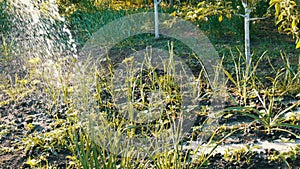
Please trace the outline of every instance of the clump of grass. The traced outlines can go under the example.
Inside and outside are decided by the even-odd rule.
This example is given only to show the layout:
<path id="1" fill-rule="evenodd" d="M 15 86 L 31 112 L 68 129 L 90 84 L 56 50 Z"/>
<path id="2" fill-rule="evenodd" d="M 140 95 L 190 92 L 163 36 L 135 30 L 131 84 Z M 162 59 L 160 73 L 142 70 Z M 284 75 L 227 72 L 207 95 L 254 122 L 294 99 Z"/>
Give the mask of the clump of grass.
<path id="1" fill-rule="evenodd" d="M 273 77 L 269 77 L 267 78 L 271 81 L 272 85 L 273 83 L 272 90 L 276 92 L 279 97 L 286 95 L 294 96 L 300 93 L 300 54 L 298 57 L 298 63 L 294 62 L 293 64 L 293 66 L 288 57 L 285 53 L 281 52 L 280 55 L 282 60 L 283 66 L 282 66 L 276 70 L 276 68 L 271 64 L 273 63 L 269 62 L 273 70 L 276 74 L 274 78 Z"/>
<path id="2" fill-rule="evenodd" d="M 232 93 L 228 93 L 228 94 L 231 99 L 231 100 L 235 102 L 235 105 L 242 105 L 246 106 L 249 102 L 249 101 L 253 96 L 251 89 L 258 89 L 262 86 L 259 86 L 261 83 L 256 72 L 259 65 L 259 64 L 265 55 L 266 52 L 263 53 L 255 63 L 250 62 L 253 64 L 251 70 L 246 70 L 245 67 L 245 59 L 240 51 L 239 50 L 239 54 L 236 60 L 235 56 L 231 51 L 231 55 L 233 63 L 233 70 L 229 70 L 223 65 L 224 55 L 223 57 L 220 70 L 221 69 L 223 71 L 228 79 L 230 86 L 228 91 Z"/>
<path id="3" fill-rule="evenodd" d="M 249 117 L 258 122 L 265 127 L 266 133 L 271 134 L 272 131 L 283 131 L 291 134 L 297 138 L 300 136 L 290 130 L 287 128 L 292 128 L 298 130 L 300 129 L 298 125 L 299 121 L 295 121 L 295 117 L 292 122 L 286 119 L 287 115 L 294 111 L 300 104 L 300 101 L 295 100 L 291 105 L 284 107 L 280 107 L 276 106 L 281 99 L 277 98 L 283 97 L 286 93 L 290 93 L 296 91 L 298 92 L 299 80 L 299 69 L 293 69 L 288 59 L 282 55 L 281 56 L 285 66 L 276 71 L 272 64 L 270 65 L 276 73 L 275 78 L 268 77 L 268 79 L 271 79 L 272 86 L 263 90 L 262 86 L 256 87 L 255 84 L 255 80 L 258 79 L 255 75 L 255 71 L 258 65 L 257 63 L 254 67 L 252 71 L 249 76 L 244 76 L 244 78 L 240 78 L 240 74 L 241 69 L 240 65 L 235 63 L 234 61 L 236 78 L 234 78 L 228 71 L 224 70 L 226 75 L 229 79 L 235 86 L 238 90 L 238 94 L 243 98 L 244 102 L 243 106 L 234 107 L 230 107 L 224 110 L 227 113 L 238 113 Z M 247 105 L 247 93 L 251 93 L 252 95 L 250 99 L 257 99 L 256 104 L 262 105 L 262 109 L 257 109 L 258 106 L 251 104 Z"/>

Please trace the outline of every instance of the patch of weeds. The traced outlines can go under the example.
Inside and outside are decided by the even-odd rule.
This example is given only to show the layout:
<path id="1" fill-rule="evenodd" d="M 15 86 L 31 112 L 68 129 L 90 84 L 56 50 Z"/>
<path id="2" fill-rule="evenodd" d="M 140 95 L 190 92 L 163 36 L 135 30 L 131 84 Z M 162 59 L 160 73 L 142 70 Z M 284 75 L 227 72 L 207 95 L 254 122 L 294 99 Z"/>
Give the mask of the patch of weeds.
<path id="1" fill-rule="evenodd" d="M 225 66 L 223 64 L 224 56 L 220 64 L 221 68 L 220 69 L 224 72 L 229 81 L 229 86 L 228 93 L 230 100 L 234 102 L 232 103 L 235 105 L 243 105 L 245 106 L 249 104 L 249 100 L 253 98 L 253 92 L 251 92 L 251 89 L 256 89 L 260 88 L 261 83 L 258 77 L 257 76 L 257 68 L 265 53 L 261 55 L 257 62 L 253 63 L 252 68 L 251 70 L 245 70 L 245 59 L 240 51 L 238 56 L 237 61 L 235 57 L 232 52 L 231 55 L 234 67 L 231 67 L 231 70 L 227 70 Z"/>
<path id="2" fill-rule="evenodd" d="M 17 72 L 13 75 L 12 76 L 9 74 L 5 76 L 1 77 L 0 76 L 2 82 L 0 86 L 1 91 L 2 89 L 1 96 L 2 98 L 0 102 L 0 106 L 2 106 L 7 105 L 11 103 L 16 104 L 21 100 L 25 98 L 36 91 L 38 87 L 37 86 L 41 84 L 40 81 L 35 78 L 34 77 L 34 72 L 37 71 L 37 65 L 42 61 L 38 58 L 31 58 L 33 59 L 28 60 L 25 65 L 24 67 L 27 67 L 27 73 L 22 72 L 24 73 Z"/>
<path id="3" fill-rule="evenodd" d="M 284 162 L 287 167 L 287 168 L 291 169 L 295 167 L 293 163 L 294 163 L 294 161 L 298 159 L 300 154 L 300 147 L 299 145 L 297 146 L 288 148 L 289 150 L 283 152 L 273 151 L 268 152 L 270 153 L 268 159 L 271 161 Z"/>
<path id="4" fill-rule="evenodd" d="M 87 169 L 92 168 L 147 168 L 147 159 L 139 155 L 138 156 L 139 152 L 127 151 L 123 153 L 125 154 L 119 155 L 114 153 L 110 151 L 105 146 L 101 146 L 94 142 L 87 132 L 78 126 L 79 127 L 74 127 L 70 130 L 68 130 L 69 137 L 71 143 L 69 148 L 74 156 L 68 156 L 69 159 L 72 159 L 72 163 L 69 163 L 75 166 L 80 167 Z"/>
<path id="5" fill-rule="evenodd" d="M 283 105 L 278 98 L 282 97 L 286 94 L 290 95 L 298 92 L 299 82 L 299 70 L 292 67 L 288 59 L 282 55 L 282 59 L 284 62 L 284 66 L 277 71 L 275 78 L 267 77 L 271 80 L 272 87 L 265 87 L 259 79 L 258 74 L 256 73 L 258 65 L 264 55 L 264 53 L 253 66 L 252 70 L 247 75 L 246 70 L 242 69 L 240 57 L 237 62 L 233 57 L 234 69 L 233 73 L 231 73 L 224 68 L 222 69 L 232 85 L 229 89 L 229 98 L 234 101 L 236 100 L 240 101 L 234 104 L 240 107 L 230 107 L 224 110 L 229 118 L 231 113 L 237 113 L 249 117 L 263 125 L 267 134 L 271 134 L 272 130 L 288 132 L 297 138 L 300 136 L 288 129 L 292 128 L 295 130 L 299 130 L 298 122 L 294 121 L 288 121 L 286 118 L 286 114 L 295 111 L 300 102 L 296 100 L 292 103 L 287 105 Z M 276 70 L 270 62 L 270 65 L 275 72 Z M 261 84 L 258 87 L 257 84 Z"/>
<path id="6" fill-rule="evenodd" d="M 123 9 L 117 10 L 109 8 L 107 8 L 102 10 L 86 11 L 81 11 L 79 10 L 75 11 L 70 15 L 66 18 L 68 19 L 72 34 L 76 36 L 75 40 L 78 48 L 79 48 L 83 47 L 87 40 L 91 38 L 93 34 L 94 33 L 102 27 L 112 21 L 128 15 L 136 13 L 150 11 L 147 9 Z"/>
<path id="7" fill-rule="evenodd" d="M 192 165 L 192 160 L 189 151 L 185 151 L 181 150 L 180 149 L 181 146 L 178 146 L 177 148 L 154 154 L 151 158 L 153 161 L 156 168 L 166 169 L 173 168 L 184 168 Z"/>
<path id="8" fill-rule="evenodd" d="M 25 152 L 29 153 L 27 154 L 32 154 L 35 150 L 39 150 L 39 149 L 48 151 L 54 154 L 55 155 L 57 155 L 57 151 L 58 151 L 64 148 L 69 144 L 67 144 L 66 135 L 66 129 L 56 129 L 49 132 L 41 134 L 35 133 L 33 135 L 29 135 L 29 136 L 23 139 L 23 141 L 22 141 L 25 146 Z"/>
<path id="9" fill-rule="evenodd" d="M 266 128 L 266 133 L 271 134 L 271 131 L 283 131 L 291 134 L 297 138 L 300 138 L 300 136 L 293 132 L 288 129 L 285 129 L 285 127 L 292 128 L 299 130 L 300 128 L 298 124 L 292 124 L 288 122 L 285 116 L 288 112 L 293 110 L 296 107 L 300 105 L 300 101 L 297 101 L 288 107 L 282 110 L 277 110 L 277 112 L 274 108 L 275 104 L 275 100 L 273 95 L 271 94 L 265 96 L 267 97 L 262 98 L 256 90 L 253 91 L 255 92 L 257 96 L 259 101 L 262 105 L 262 109 L 257 109 L 250 107 L 234 107 L 225 109 L 225 113 L 235 113 L 242 114 L 251 118 L 252 118 L 257 121 Z"/>
<path id="10" fill-rule="evenodd" d="M 255 154 L 252 150 L 256 148 L 254 145 L 254 147 L 249 145 L 247 145 L 241 148 L 234 149 L 230 149 L 226 150 L 223 156 L 224 159 L 229 162 L 234 164 L 235 165 L 239 164 L 241 161 L 244 162 L 249 165 L 251 163 L 251 159 L 253 158 Z"/>
<path id="11" fill-rule="evenodd" d="M 273 70 L 276 74 L 274 78 L 270 77 L 266 77 L 271 81 L 272 85 L 272 90 L 276 91 L 278 97 L 282 97 L 286 95 L 291 96 L 295 96 L 300 93 L 300 54 L 298 59 L 298 63 L 294 62 L 290 62 L 290 60 L 285 54 L 281 52 L 282 65 L 279 69 L 275 69 L 273 65 L 270 63 L 271 66 Z"/>
<path id="12" fill-rule="evenodd" d="M 77 78 L 80 83 L 76 89 L 81 95 L 70 100 L 77 103 L 76 109 L 81 125 L 67 132 L 72 143 L 70 147 L 73 154 L 72 158 L 76 158 L 80 165 L 84 168 L 173 168 L 183 168 L 194 165 L 191 158 L 189 151 L 184 151 L 183 146 L 178 137 L 181 114 L 180 108 L 182 100 L 182 93 L 180 84 L 174 80 L 175 69 L 173 56 L 168 57 L 168 60 L 162 63 L 161 67 L 152 66 L 151 56 L 145 54 L 143 65 L 134 70 L 134 57 L 124 59 L 122 63 L 124 67 L 124 73 L 122 77 L 115 75 L 115 66 L 108 57 L 105 66 L 101 65 L 95 68 L 88 63 L 80 68 L 85 71 L 84 76 L 78 76 Z M 198 91 L 208 86 L 199 84 L 203 82 L 199 74 L 199 79 L 195 78 L 195 82 L 191 86 L 191 91 L 193 95 L 189 101 L 195 101 L 197 105 L 202 96 Z M 128 146 L 135 139 L 153 140 L 153 143 L 139 146 L 139 141 L 136 145 Z M 125 98 L 126 109 L 122 109 L 116 100 L 121 96 Z M 116 78 L 125 78 L 121 85 L 115 84 Z M 149 120 L 150 113 L 158 113 L 154 119 L 150 118 L 150 122 L 144 120 Z M 168 139 L 170 137 L 171 141 L 164 144 L 164 139 Z M 213 122 L 208 120 L 203 122 L 209 125 Z M 209 116 L 210 112 L 206 112 L 203 116 Z M 138 110 L 139 114 L 134 114 L 134 110 Z M 160 145 L 160 149 L 156 149 L 155 145 Z M 182 73 L 177 78 L 181 79 Z M 192 111 L 192 108 L 186 111 Z M 168 50 L 172 50 L 171 46 Z M 132 117 L 137 118 L 132 120 Z"/>
<path id="13" fill-rule="evenodd" d="M 51 158 L 55 157 L 60 159 L 58 160 L 65 160 L 64 164 L 67 164 L 68 158 L 64 157 L 66 156 L 71 153 L 66 153 L 70 144 L 68 137 L 67 131 L 69 130 L 69 126 L 67 121 L 61 121 L 61 127 L 55 129 L 45 133 L 39 133 L 35 132 L 22 139 L 19 144 L 23 147 L 25 152 L 27 156 L 27 161 L 23 164 L 33 167 L 42 166 L 43 168 L 49 166 L 48 161 L 53 159 Z M 65 156 L 61 157 L 59 157 L 62 152 Z M 50 162 L 53 163 L 53 161 Z"/>
<path id="14" fill-rule="evenodd" d="M 6 96 L 7 94 L 7 99 L 0 102 L 0 106 L 2 106 L 8 104 L 12 102 L 17 102 L 25 97 L 34 91 L 34 87 L 30 85 L 30 84 L 27 78 L 19 79 L 19 77 L 16 73 L 14 78 L 10 77 L 10 79 L 8 83 L 6 85 L 4 84 L 1 85 L 1 88 L 3 88 L 3 91 Z"/>

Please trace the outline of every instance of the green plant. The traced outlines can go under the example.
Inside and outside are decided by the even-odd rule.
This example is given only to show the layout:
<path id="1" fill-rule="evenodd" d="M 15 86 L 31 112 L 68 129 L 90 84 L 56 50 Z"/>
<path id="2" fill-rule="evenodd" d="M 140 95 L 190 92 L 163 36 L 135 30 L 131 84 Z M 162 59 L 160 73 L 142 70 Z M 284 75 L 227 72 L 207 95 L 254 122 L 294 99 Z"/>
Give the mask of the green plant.
<path id="1" fill-rule="evenodd" d="M 122 156 L 110 151 L 104 146 L 98 145 L 83 128 L 73 126 L 68 132 L 69 136 L 70 142 L 69 148 L 74 155 L 67 158 L 72 159 L 73 163 L 72 165 L 79 167 L 80 166 L 85 169 L 94 168 L 99 169 L 99 168 L 103 169 L 118 168 L 118 167 L 125 168 L 148 168 L 144 165 L 148 165 L 145 159 L 136 155 L 139 152 L 133 152 L 127 151 L 122 153 Z M 133 158 L 133 156 L 136 157 L 137 158 Z"/>
<path id="2" fill-rule="evenodd" d="M 34 86 L 30 84 L 29 79 L 27 79 L 27 77 L 20 79 L 19 78 L 18 74 L 15 74 L 14 78 L 10 77 L 8 82 L 3 81 L 3 82 L 0 87 L 1 88 L 2 88 L 4 93 L 8 96 L 8 99 L 0 102 L 0 106 L 5 105 L 12 102 L 17 102 L 22 99 L 24 98 L 33 92 L 35 88 Z"/>
<path id="3" fill-rule="evenodd" d="M 26 164 L 30 166 L 30 168 L 36 168 L 45 169 L 49 169 L 53 167 L 50 165 L 49 164 L 47 158 L 43 155 L 37 158 L 30 158 L 30 156 L 24 164 Z M 46 164 L 43 164 L 44 163 Z"/>
<path id="4" fill-rule="evenodd" d="M 286 108 L 283 110 L 278 111 L 278 112 L 274 111 L 275 97 L 270 93 L 265 93 L 266 95 L 263 99 L 257 91 L 257 90 L 253 89 L 259 101 L 262 105 L 263 109 L 262 110 L 258 110 L 254 108 L 250 107 L 236 107 L 224 109 L 226 113 L 239 113 L 254 119 L 264 126 L 266 129 L 266 131 L 269 135 L 274 130 L 287 132 L 292 134 L 293 135 L 298 138 L 300 138 L 300 136 L 287 129 L 283 128 L 286 127 L 291 128 L 300 129 L 299 125 L 286 122 L 286 119 L 284 115 L 288 113 L 289 111 L 293 111 L 293 107 L 294 108 L 300 105 L 300 101 L 297 101 L 290 106 Z"/>
<path id="5" fill-rule="evenodd" d="M 251 159 L 255 154 L 256 153 L 252 151 L 257 147 L 253 146 L 247 145 L 240 148 L 234 149 L 230 149 L 226 150 L 223 157 L 225 160 L 231 162 L 229 163 L 237 164 L 244 159 L 245 159 L 247 164 L 249 164 L 251 163 Z"/>
<path id="6" fill-rule="evenodd" d="M 239 105 L 247 105 L 247 103 L 248 99 L 252 97 L 251 89 L 259 87 L 256 85 L 261 83 L 257 77 L 257 68 L 260 62 L 266 53 L 266 52 L 263 53 L 253 65 L 251 70 L 249 74 L 248 75 L 248 71 L 242 68 L 242 63 L 246 63 L 241 59 L 245 59 L 239 50 L 237 49 L 239 53 L 239 55 L 237 59 L 236 59 L 231 50 L 231 55 L 234 67 L 233 68 L 233 73 L 230 72 L 232 71 L 227 70 L 224 65 L 222 65 L 224 59 L 224 55 L 220 65 L 221 69 L 225 74 L 228 79 L 233 85 L 233 87 L 229 90 L 233 90 L 232 92 L 235 96 L 236 94 L 238 98 L 241 98 L 234 104 Z M 235 97 L 231 95 L 233 94 L 228 93 L 230 98 L 234 101 L 235 101 Z"/>
<path id="7" fill-rule="evenodd" d="M 277 0 L 270 0 L 270 8 L 273 7 L 275 8 L 276 25 L 278 26 L 278 30 L 287 34 L 292 34 L 293 38 L 295 39 L 296 47 L 296 48 L 300 48 L 300 34 L 299 29 L 300 31 L 299 25 L 300 21 L 299 6 L 299 0 L 298 2 L 293 0 L 281 0 L 283 1 Z"/>
<path id="8" fill-rule="evenodd" d="M 34 147 L 39 147 L 40 149 L 49 151 L 54 154 L 57 155 L 58 152 L 63 149 L 68 145 L 67 135 L 66 132 L 67 128 L 68 127 L 64 126 L 57 129 L 52 130 L 52 131 L 41 134 L 36 133 L 36 132 L 32 135 L 28 135 L 27 137 L 22 139 L 22 142 L 25 148 L 25 152 L 30 152 L 32 151 Z"/>
<path id="9" fill-rule="evenodd" d="M 300 56 L 299 54 L 298 63 L 293 65 L 291 64 L 294 62 L 290 62 L 289 58 L 282 52 L 280 53 L 283 64 L 277 71 L 271 63 L 270 64 L 273 70 L 276 74 L 274 78 L 270 77 L 266 77 L 271 80 L 273 87 L 272 85 L 273 90 L 277 93 L 279 97 L 281 97 L 288 94 L 294 96 L 300 93 Z"/>
<path id="10" fill-rule="evenodd" d="M 71 100 L 77 103 L 76 109 L 79 113 L 78 115 L 81 125 L 78 129 L 74 129 L 69 132 L 70 139 L 72 143 L 71 150 L 83 168 L 115 168 L 119 166 L 122 168 L 147 168 L 155 166 L 159 168 L 184 168 L 192 165 L 189 152 L 184 152 L 178 136 L 180 125 L 177 121 L 182 116 L 179 107 L 183 98 L 180 93 L 180 84 L 174 80 L 175 68 L 172 44 L 169 43 L 169 50 L 170 57 L 166 60 L 162 61 L 162 65 L 159 68 L 152 64 L 151 59 L 151 52 L 145 54 L 145 56 L 142 68 L 134 69 L 134 57 L 130 57 L 123 60 L 122 64 L 124 67 L 122 77 L 114 71 L 118 71 L 107 55 L 107 63 L 93 68 L 93 59 L 89 60 L 81 66 L 81 70 L 85 71 L 84 76 L 78 74 L 77 78 L 80 83 L 73 88 L 80 93 Z M 147 146 L 136 147 L 127 145 L 127 139 L 129 143 L 134 139 L 155 140 Z M 189 99 L 193 101 L 197 99 L 201 96 L 197 92 L 201 86 L 200 80 L 196 80 L 195 84 L 191 84 L 191 91 L 194 95 Z M 129 106 L 128 109 L 120 111 L 116 100 L 123 95 Z M 153 109 L 159 112 L 158 116 L 148 123 L 148 116 L 142 116 Z M 125 78 L 121 85 L 116 83 L 116 78 Z M 173 143 L 164 142 L 164 138 L 171 138 Z M 134 109 L 141 111 L 138 115 L 134 115 Z M 185 72 L 183 72 L 176 77 L 180 80 Z M 140 121 L 130 120 L 138 116 Z M 151 96 L 151 92 L 155 92 L 155 96 Z M 161 103 L 165 103 L 163 107 L 159 107 Z M 159 150 L 155 145 L 160 145 Z"/>
<path id="11" fill-rule="evenodd" d="M 269 156 L 269 160 L 274 161 L 283 161 L 289 169 L 291 169 L 295 166 L 291 166 L 291 164 L 289 163 L 291 163 L 295 160 L 296 160 L 300 153 L 300 149 L 299 144 L 298 146 L 290 147 L 289 146 L 288 150 L 283 152 L 279 152 L 279 153 L 275 151 Z"/>
<path id="12" fill-rule="evenodd" d="M 239 113 L 247 116 L 252 118 L 257 121 L 261 124 L 266 128 L 268 134 L 270 134 L 272 130 L 284 131 L 290 133 L 298 138 L 299 136 L 286 128 L 290 128 L 299 129 L 297 118 L 293 117 L 292 113 L 295 108 L 300 105 L 300 101 L 296 100 L 293 104 L 284 108 L 276 106 L 282 97 L 288 93 L 290 94 L 299 92 L 299 67 L 295 68 L 290 64 L 289 60 L 286 56 L 281 53 L 282 61 L 283 59 L 284 66 L 276 70 L 269 60 L 269 64 L 276 73 L 275 78 L 266 77 L 271 80 L 272 86 L 262 90 L 260 88 L 253 86 L 250 88 L 252 95 L 252 99 L 257 99 L 258 103 L 255 104 L 261 104 L 263 109 L 257 109 L 252 105 L 246 106 L 246 100 L 244 99 L 244 103 L 245 107 L 233 107 L 225 109 L 225 112 L 230 114 L 230 112 Z M 226 75 L 239 91 L 243 97 L 246 98 L 246 94 L 249 89 L 247 89 L 247 81 L 240 81 L 235 79 L 240 79 L 240 68 L 239 64 L 234 61 L 236 78 L 233 77 L 229 72 L 225 70 Z M 246 80 L 252 79 L 258 64 L 256 64 L 253 69 L 249 76 Z M 253 79 L 251 84 L 255 84 L 255 80 L 254 82 Z M 260 61 L 262 57 L 260 57 L 258 61 Z M 286 119 L 288 115 L 290 118 Z M 258 92 L 259 89 L 262 92 Z"/>

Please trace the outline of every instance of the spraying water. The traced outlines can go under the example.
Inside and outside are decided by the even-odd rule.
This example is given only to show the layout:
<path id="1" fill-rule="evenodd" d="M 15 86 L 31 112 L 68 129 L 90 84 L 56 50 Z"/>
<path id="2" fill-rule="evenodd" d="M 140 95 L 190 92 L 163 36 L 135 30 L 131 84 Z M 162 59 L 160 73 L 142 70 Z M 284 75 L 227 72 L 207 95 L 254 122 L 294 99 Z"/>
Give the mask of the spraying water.
<path id="1" fill-rule="evenodd" d="M 55 78 L 61 74 L 60 70 L 54 70 L 53 66 L 58 63 L 63 62 L 68 62 L 73 58 L 77 58 L 77 52 L 75 42 L 70 31 L 67 26 L 64 18 L 59 15 L 58 6 L 55 0 L 4 0 L 1 2 L 3 16 L 1 21 L 1 27 L 0 36 L 2 36 L 1 45 L 3 46 L 8 45 L 9 53 L 6 53 L 14 62 L 13 70 L 21 70 L 24 62 L 29 61 L 38 63 L 39 72 L 48 73 Z M 10 68 L 12 64 L 10 60 Z M 2 55 L 5 55 L 4 51 Z M 1 71 L 4 71 L 3 67 Z"/>

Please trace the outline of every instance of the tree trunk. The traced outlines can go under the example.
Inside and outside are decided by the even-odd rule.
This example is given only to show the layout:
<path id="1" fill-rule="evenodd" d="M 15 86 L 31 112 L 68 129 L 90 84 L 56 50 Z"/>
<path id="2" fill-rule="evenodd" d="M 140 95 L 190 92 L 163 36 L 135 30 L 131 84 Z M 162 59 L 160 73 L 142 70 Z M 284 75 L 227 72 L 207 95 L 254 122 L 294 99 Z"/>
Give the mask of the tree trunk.
<path id="1" fill-rule="evenodd" d="M 158 39 L 159 37 L 159 31 L 158 27 L 159 23 L 158 16 L 158 6 L 161 1 L 162 0 L 154 0 L 154 7 L 155 21 L 155 39 Z"/>
<path id="2" fill-rule="evenodd" d="M 246 65 L 246 74 L 249 74 L 251 67 L 251 60 L 250 43 L 250 15 L 251 11 L 248 7 L 248 4 L 246 2 L 242 1 L 243 6 L 245 11 L 244 22 L 244 29 L 245 37 L 244 35 L 245 45 L 245 49 Z"/>

